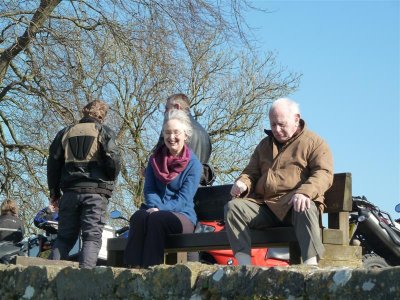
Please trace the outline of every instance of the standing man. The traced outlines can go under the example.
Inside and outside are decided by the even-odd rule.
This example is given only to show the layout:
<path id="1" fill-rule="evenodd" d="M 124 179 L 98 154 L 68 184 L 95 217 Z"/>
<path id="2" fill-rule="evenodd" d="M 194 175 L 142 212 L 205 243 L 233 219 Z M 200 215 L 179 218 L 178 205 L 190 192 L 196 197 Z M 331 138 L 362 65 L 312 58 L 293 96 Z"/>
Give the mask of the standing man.
<path id="1" fill-rule="evenodd" d="M 93 268 L 96 264 L 102 241 L 102 232 L 105 224 L 106 212 L 108 201 L 112 194 L 117 177 L 120 171 L 120 153 L 115 142 L 115 133 L 108 127 L 103 125 L 108 109 L 108 105 L 102 101 L 96 100 L 87 104 L 83 109 L 83 117 L 78 124 L 64 128 L 57 134 L 49 149 L 49 157 L 47 163 L 47 174 L 48 184 L 52 204 L 59 207 L 59 227 L 57 239 L 53 247 L 51 258 L 55 260 L 66 259 L 77 239 L 80 231 L 82 238 L 82 247 L 79 259 L 79 267 L 84 268 Z"/>
<path id="2" fill-rule="evenodd" d="M 282 98 L 275 101 L 270 108 L 269 115 L 271 130 L 266 131 L 267 137 L 260 142 L 253 153 L 248 164 L 234 184 L 231 190 L 232 200 L 225 205 L 225 217 L 228 237 L 235 256 L 241 266 L 250 264 L 251 239 L 249 229 L 261 229 L 276 226 L 293 225 L 300 247 L 303 264 L 318 265 L 318 259 L 322 257 L 324 250 L 320 235 L 320 215 L 324 206 L 324 194 L 329 188 L 333 181 L 333 160 L 331 152 L 327 144 L 318 136 L 307 129 L 305 123 L 301 118 L 298 104 L 287 98 Z"/>
<path id="3" fill-rule="evenodd" d="M 209 164 L 209 160 L 211 155 L 212 149 L 211 141 L 208 133 L 197 121 L 190 113 L 190 103 L 188 97 L 184 94 L 173 94 L 167 98 L 165 109 L 165 114 L 174 109 L 181 110 L 187 113 L 190 119 L 191 124 L 193 129 L 193 134 L 190 141 L 188 145 L 192 150 L 198 158 L 203 165 L 203 173 L 200 184 L 203 185 L 211 185 L 214 180 L 214 174 L 213 170 Z M 161 134 L 155 149 L 164 144 L 164 140 Z"/>

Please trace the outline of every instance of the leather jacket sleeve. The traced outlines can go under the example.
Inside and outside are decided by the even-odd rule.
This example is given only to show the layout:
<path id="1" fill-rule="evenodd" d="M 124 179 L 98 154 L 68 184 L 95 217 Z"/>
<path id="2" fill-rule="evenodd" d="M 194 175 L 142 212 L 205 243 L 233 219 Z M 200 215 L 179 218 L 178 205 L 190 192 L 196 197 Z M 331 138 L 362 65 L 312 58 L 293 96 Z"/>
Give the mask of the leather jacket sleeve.
<path id="1" fill-rule="evenodd" d="M 115 139 L 115 133 L 108 126 L 102 125 L 101 136 L 100 142 L 104 152 L 104 161 L 107 175 L 111 181 L 116 180 L 120 172 L 121 168 L 121 155 L 120 150 L 116 144 Z"/>
<path id="2" fill-rule="evenodd" d="M 54 197 L 57 198 L 61 197 L 61 192 L 60 185 L 62 170 L 63 166 L 65 162 L 64 155 L 64 151 L 62 145 L 62 138 L 65 132 L 68 127 L 60 131 L 56 136 L 51 145 L 49 149 L 49 156 L 47 162 L 47 176 L 48 186 L 50 193 L 50 198 Z"/>

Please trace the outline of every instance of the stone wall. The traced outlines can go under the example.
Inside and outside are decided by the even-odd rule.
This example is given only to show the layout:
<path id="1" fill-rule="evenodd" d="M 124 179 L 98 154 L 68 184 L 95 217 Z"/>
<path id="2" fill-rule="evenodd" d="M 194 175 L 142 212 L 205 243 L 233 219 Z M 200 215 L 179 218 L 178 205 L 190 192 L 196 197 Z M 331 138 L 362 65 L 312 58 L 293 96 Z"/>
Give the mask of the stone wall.
<path id="1" fill-rule="evenodd" d="M 1 299 L 191 299 L 195 300 L 204 299 L 360 299 L 400 299 L 400 267 L 373 270 L 342 268 L 323 268 L 300 266 L 265 268 L 257 267 L 247 267 L 211 266 L 198 263 L 188 263 L 174 266 L 161 265 L 147 270 L 136 270 L 106 267 L 97 267 L 92 270 L 86 270 L 80 269 L 73 265 L 34 265 L 30 266 L 14 265 L 0 265 L 0 291 Z"/>

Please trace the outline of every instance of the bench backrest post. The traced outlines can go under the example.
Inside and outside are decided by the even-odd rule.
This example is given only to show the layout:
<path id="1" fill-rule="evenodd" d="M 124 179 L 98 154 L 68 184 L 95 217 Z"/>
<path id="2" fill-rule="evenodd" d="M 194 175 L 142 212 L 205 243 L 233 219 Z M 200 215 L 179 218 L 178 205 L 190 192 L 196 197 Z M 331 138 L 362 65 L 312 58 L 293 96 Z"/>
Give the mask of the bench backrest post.
<path id="1" fill-rule="evenodd" d="M 328 225 L 329 229 L 336 229 L 340 231 L 335 234 L 333 230 L 329 233 L 331 240 L 337 239 L 341 239 L 341 244 L 348 245 L 349 241 L 349 213 L 352 209 L 352 190 L 351 173 L 340 173 L 334 175 L 334 180 L 331 188 L 326 192 L 325 197 L 326 211 L 328 214 Z M 340 238 L 336 235 L 340 233 Z"/>

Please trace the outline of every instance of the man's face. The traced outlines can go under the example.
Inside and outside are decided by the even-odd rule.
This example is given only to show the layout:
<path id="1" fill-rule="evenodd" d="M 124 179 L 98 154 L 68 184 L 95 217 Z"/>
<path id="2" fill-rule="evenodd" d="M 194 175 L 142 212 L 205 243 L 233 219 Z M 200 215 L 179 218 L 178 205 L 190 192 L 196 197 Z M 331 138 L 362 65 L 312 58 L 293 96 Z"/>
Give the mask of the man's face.
<path id="1" fill-rule="evenodd" d="M 291 113 L 287 107 L 282 105 L 276 107 L 270 112 L 269 116 L 271 129 L 276 140 L 281 143 L 285 143 L 294 135 L 298 128 L 299 124 L 300 118 L 299 114 L 295 114 Z"/>

